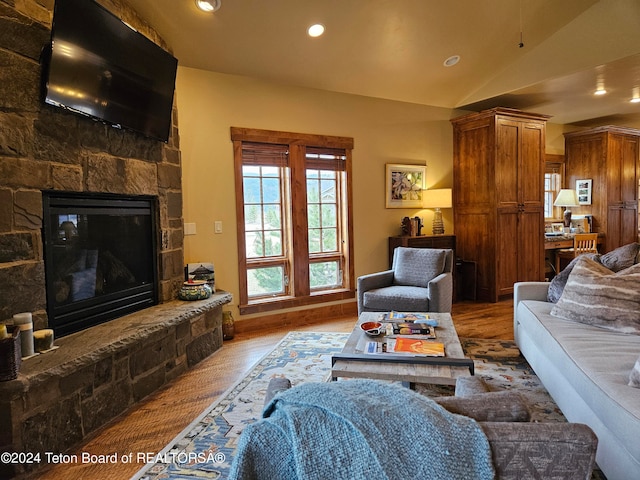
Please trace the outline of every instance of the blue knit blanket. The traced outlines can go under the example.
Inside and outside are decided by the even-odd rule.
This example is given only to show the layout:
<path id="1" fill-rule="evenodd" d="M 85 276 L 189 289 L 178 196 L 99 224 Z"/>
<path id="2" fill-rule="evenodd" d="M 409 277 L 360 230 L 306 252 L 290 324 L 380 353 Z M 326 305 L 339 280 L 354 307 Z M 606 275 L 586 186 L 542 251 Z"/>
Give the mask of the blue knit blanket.
<path id="1" fill-rule="evenodd" d="M 477 423 L 470 418 L 450 413 L 432 400 L 406 388 L 372 380 L 349 380 L 340 382 L 303 384 L 279 394 L 265 407 L 262 420 L 247 426 L 240 437 L 236 455 L 231 470 L 230 479 L 285 480 L 289 479 L 310 480 L 345 479 L 351 480 L 464 479 L 493 479 L 494 473 L 488 440 Z"/>

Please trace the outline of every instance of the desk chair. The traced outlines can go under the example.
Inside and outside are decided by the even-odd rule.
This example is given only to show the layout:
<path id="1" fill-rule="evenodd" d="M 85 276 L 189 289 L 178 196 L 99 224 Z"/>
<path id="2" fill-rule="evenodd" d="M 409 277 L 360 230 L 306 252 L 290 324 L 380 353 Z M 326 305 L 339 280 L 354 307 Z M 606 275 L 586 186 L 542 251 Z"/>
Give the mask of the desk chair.
<path id="1" fill-rule="evenodd" d="M 589 253 L 597 253 L 597 233 L 590 233 L 586 234 L 575 234 L 574 239 L 574 244 L 573 248 L 556 250 L 555 265 L 556 275 L 560 273 L 561 259 L 572 259 L 582 254 Z"/>

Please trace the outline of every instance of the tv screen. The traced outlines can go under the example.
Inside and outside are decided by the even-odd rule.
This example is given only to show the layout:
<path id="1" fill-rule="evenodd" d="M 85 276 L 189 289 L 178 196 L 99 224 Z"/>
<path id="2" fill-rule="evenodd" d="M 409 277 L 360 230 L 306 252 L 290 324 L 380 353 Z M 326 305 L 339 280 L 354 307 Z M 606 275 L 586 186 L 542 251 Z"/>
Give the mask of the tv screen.
<path id="1" fill-rule="evenodd" d="M 50 55 L 45 70 L 45 102 L 99 119 L 118 127 L 127 128 L 166 142 L 170 134 L 172 109 L 177 63 L 174 57 L 92 0 L 56 0 L 53 20 Z"/>

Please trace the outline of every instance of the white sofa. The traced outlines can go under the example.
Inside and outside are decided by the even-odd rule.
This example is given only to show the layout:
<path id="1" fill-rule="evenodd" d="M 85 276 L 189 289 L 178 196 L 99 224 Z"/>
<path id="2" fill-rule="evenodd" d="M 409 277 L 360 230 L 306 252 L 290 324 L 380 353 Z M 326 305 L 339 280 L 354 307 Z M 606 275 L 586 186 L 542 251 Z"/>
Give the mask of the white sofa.
<path id="1" fill-rule="evenodd" d="M 640 389 L 629 386 L 629 375 L 640 354 L 640 336 L 624 334 L 555 317 L 550 315 L 554 303 L 547 302 L 548 282 L 521 282 L 514 285 L 514 334 L 516 343 L 525 357 L 568 420 L 572 422 L 588 424 L 599 438 L 596 461 L 608 480 L 640 479 Z"/>

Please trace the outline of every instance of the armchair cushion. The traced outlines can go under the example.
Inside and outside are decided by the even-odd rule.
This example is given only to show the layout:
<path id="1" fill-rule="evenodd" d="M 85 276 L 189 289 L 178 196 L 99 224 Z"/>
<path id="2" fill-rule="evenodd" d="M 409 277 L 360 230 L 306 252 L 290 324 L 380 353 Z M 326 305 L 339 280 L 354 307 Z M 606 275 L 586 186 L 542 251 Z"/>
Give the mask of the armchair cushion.
<path id="1" fill-rule="evenodd" d="M 429 282 L 444 271 L 446 256 L 446 251 L 439 249 L 400 248 L 395 249 L 393 266 L 394 272 L 394 285 L 400 285 L 417 286 L 427 288 Z"/>
<path id="2" fill-rule="evenodd" d="M 391 286 L 373 290 L 364 293 L 364 304 L 368 310 L 387 311 L 393 309 L 400 311 L 429 311 L 429 299 L 428 295 L 429 291 L 425 288 L 413 286 Z"/>

